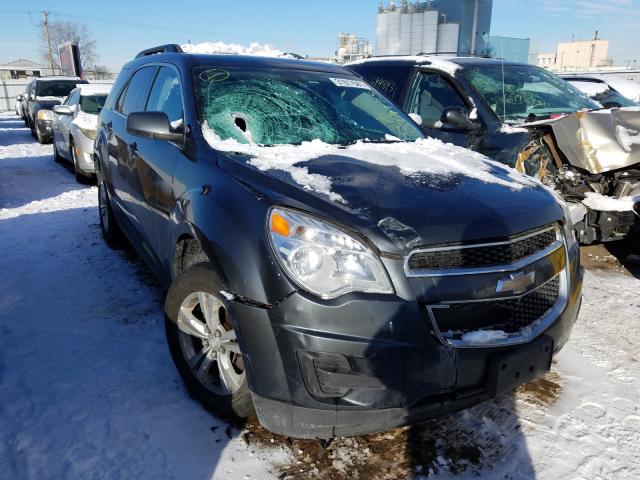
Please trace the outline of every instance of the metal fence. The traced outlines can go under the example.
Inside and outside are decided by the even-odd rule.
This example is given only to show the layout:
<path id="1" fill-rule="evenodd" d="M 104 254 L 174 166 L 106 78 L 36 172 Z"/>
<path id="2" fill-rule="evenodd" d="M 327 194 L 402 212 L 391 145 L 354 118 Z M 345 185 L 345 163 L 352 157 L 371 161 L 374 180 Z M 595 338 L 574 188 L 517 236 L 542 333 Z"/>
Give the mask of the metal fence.
<path id="1" fill-rule="evenodd" d="M 26 86 L 32 79 L 31 77 L 26 79 L 0 79 L 0 112 L 5 111 L 11 111 L 15 109 L 15 104 L 16 96 L 21 93 L 24 93 Z M 94 81 L 90 80 L 90 83 L 95 84 L 106 84 L 110 85 L 113 84 L 113 80 L 96 80 Z"/>

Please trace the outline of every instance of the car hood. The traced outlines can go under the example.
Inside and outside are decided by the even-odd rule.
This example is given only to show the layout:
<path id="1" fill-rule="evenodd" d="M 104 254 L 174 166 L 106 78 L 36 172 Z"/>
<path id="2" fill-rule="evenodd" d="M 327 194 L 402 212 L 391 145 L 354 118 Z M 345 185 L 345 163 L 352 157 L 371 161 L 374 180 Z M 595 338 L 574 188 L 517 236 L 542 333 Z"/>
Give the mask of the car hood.
<path id="1" fill-rule="evenodd" d="M 35 109 L 51 109 L 55 106 L 62 104 L 64 97 L 36 97 L 34 105 Z"/>
<path id="2" fill-rule="evenodd" d="M 300 152 L 300 162 L 283 160 L 289 152 L 260 152 L 255 150 L 253 155 L 243 152 L 221 156 L 220 166 L 246 184 L 268 196 L 276 203 L 282 203 L 314 212 L 361 231 L 384 251 L 400 251 L 420 245 L 475 241 L 502 238 L 563 220 L 563 212 L 553 195 L 537 182 L 499 163 L 486 160 L 483 156 L 431 139 L 408 146 L 362 145 L 341 149 L 323 146 L 309 158 L 308 152 Z"/>
<path id="3" fill-rule="evenodd" d="M 571 165 L 595 175 L 618 170 L 640 164 L 640 107 L 629 107 L 579 112 L 556 119 L 522 125 L 521 127 L 529 130 L 545 128 L 552 130 L 558 146 Z"/>

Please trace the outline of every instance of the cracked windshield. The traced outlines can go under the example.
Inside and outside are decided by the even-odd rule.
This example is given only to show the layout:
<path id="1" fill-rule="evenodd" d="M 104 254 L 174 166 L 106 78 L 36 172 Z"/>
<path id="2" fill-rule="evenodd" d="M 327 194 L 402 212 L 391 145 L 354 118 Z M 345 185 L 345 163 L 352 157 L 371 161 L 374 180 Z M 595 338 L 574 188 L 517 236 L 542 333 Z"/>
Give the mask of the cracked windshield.
<path id="1" fill-rule="evenodd" d="M 211 129 L 224 140 L 232 139 L 242 143 L 252 143 L 264 145 L 296 144 L 317 139 L 329 144 L 350 144 L 360 140 L 368 140 L 376 142 L 413 141 L 422 137 L 419 129 L 388 101 L 358 78 L 321 73 L 291 70 L 286 71 L 270 70 L 253 71 L 228 69 L 204 68 L 195 70 L 198 103 L 204 120 Z"/>

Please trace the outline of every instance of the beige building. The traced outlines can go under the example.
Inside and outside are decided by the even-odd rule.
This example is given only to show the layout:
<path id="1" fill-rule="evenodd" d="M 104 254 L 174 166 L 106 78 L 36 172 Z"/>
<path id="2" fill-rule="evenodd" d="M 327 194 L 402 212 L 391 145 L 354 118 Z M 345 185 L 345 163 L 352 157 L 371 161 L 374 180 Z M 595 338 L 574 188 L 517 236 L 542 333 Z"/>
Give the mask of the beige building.
<path id="1" fill-rule="evenodd" d="M 609 40 L 601 40 L 596 37 L 594 40 L 565 42 L 559 44 L 555 53 L 542 54 L 538 56 L 538 65 L 551 70 L 560 72 L 575 71 L 581 71 L 601 68 L 611 66 L 611 62 L 608 58 Z"/>

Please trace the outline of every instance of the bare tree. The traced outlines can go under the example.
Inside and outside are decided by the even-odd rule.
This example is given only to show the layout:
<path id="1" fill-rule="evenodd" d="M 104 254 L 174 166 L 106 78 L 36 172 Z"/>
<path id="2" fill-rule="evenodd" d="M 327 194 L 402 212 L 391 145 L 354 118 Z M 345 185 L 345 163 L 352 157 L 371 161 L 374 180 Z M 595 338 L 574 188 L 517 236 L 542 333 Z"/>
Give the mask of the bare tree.
<path id="1" fill-rule="evenodd" d="M 49 30 L 49 39 L 51 44 L 54 66 L 56 68 L 60 68 L 58 52 L 58 47 L 67 42 L 77 43 L 79 48 L 81 64 L 84 66 L 94 65 L 98 57 L 96 49 L 96 42 L 87 25 L 76 22 L 68 21 L 50 21 L 48 26 Z M 41 33 L 41 56 L 45 64 L 49 65 L 49 54 L 47 41 L 44 26 L 42 24 Z"/>

